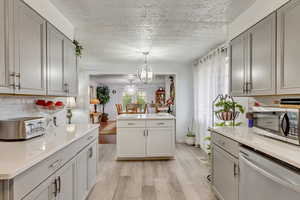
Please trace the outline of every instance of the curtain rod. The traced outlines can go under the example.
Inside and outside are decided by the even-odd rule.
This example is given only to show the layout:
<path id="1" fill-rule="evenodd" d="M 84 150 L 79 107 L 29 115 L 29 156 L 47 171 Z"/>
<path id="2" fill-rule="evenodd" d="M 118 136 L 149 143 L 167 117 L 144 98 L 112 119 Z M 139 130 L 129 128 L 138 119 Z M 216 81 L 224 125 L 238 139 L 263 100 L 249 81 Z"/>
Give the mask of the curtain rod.
<path id="1" fill-rule="evenodd" d="M 206 59 L 210 56 L 217 51 L 221 50 L 222 51 L 226 50 L 228 48 L 229 44 L 228 42 L 225 43 L 211 50 L 203 56 L 202 56 L 194 61 L 194 63 L 193 61 L 194 65 L 198 65 L 198 63 L 205 59 Z"/>

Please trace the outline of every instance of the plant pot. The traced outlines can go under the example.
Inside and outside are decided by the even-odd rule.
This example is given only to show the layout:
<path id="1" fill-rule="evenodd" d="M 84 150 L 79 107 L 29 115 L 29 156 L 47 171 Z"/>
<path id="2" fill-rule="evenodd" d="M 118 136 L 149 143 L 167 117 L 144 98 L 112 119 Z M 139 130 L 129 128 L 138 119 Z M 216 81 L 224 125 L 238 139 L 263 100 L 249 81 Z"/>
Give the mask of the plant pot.
<path id="1" fill-rule="evenodd" d="M 108 114 L 107 113 L 103 113 L 101 117 L 101 122 L 107 122 L 108 120 Z"/>
<path id="2" fill-rule="evenodd" d="M 191 145 L 191 146 L 195 145 L 195 143 L 196 137 L 190 137 L 186 136 L 185 139 L 185 141 L 187 145 Z"/>
<path id="3" fill-rule="evenodd" d="M 217 116 L 219 120 L 227 121 L 231 121 L 235 119 L 236 119 L 239 114 L 239 112 L 235 112 L 229 111 L 227 112 L 223 112 L 217 113 Z"/>

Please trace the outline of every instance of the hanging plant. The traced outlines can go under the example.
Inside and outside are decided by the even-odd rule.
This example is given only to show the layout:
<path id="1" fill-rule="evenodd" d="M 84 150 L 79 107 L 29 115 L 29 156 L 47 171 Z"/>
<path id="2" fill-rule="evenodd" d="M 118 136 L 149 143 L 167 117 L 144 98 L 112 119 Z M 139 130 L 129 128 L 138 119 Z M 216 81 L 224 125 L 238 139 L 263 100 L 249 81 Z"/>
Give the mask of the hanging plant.
<path id="1" fill-rule="evenodd" d="M 75 50 L 76 56 L 81 57 L 82 55 L 82 50 L 84 49 L 77 40 L 73 40 L 73 44 L 75 45 Z"/>

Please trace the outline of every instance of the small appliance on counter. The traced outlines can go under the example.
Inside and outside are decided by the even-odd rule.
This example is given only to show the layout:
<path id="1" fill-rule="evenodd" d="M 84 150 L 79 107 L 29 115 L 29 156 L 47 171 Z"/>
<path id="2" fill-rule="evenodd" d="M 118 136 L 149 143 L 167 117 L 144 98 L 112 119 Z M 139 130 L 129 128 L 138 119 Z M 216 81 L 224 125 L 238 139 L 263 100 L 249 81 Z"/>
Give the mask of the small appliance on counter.
<path id="1" fill-rule="evenodd" d="M 16 118 L 12 119 L 0 120 L 0 140 L 14 141 L 17 140 L 26 140 L 35 137 L 40 136 L 45 134 L 47 126 L 47 121 L 45 118 L 41 117 L 23 117 L 21 118 Z"/>
<path id="2" fill-rule="evenodd" d="M 270 137 L 287 142 L 298 145 L 300 145 L 300 109 L 294 108 L 269 107 L 253 107 L 253 124 L 254 132 Z"/>

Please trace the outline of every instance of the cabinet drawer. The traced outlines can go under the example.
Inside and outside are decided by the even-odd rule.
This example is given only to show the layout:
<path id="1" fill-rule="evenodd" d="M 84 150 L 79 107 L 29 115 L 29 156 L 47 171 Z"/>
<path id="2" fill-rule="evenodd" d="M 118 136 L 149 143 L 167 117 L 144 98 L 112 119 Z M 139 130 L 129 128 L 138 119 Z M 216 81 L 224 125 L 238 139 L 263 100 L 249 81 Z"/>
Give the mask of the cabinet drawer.
<path id="1" fill-rule="evenodd" d="M 20 199 L 31 191 L 51 175 L 53 174 L 70 160 L 82 149 L 93 141 L 97 139 L 98 135 L 98 129 L 93 131 L 85 135 L 85 136 L 71 144 L 66 147 L 58 152 L 52 155 L 48 158 L 46 160 L 42 161 L 28 170 L 21 174 L 17 176 L 14 180 L 13 186 L 15 191 L 14 195 L 14 199 Z"/>
<path id="2" fill-rule="evenodd" d="M 228 152 L 236 157 L 238 157 L 239 151 L 239 143 L 233 140 L 223 136 L 217 133 L 213 132 L 212 133 L 212 139 L 213 143 L 221 147 Z"/>
<path id="3" fill-rule="evenodd" d="M 174 120 L 148 120 L 146 126 L 149 127 L 154 127 L 152 128 L 161 127 L 173 127 L 174 125 Z"/>
<path id="4" fill-rule="evenodd" d="M 118 120 L 117 123 L 117 127 L 128 128 L 134 127 L 141 128 L 145 127 L 146 123 L 145 120 Z"/>

